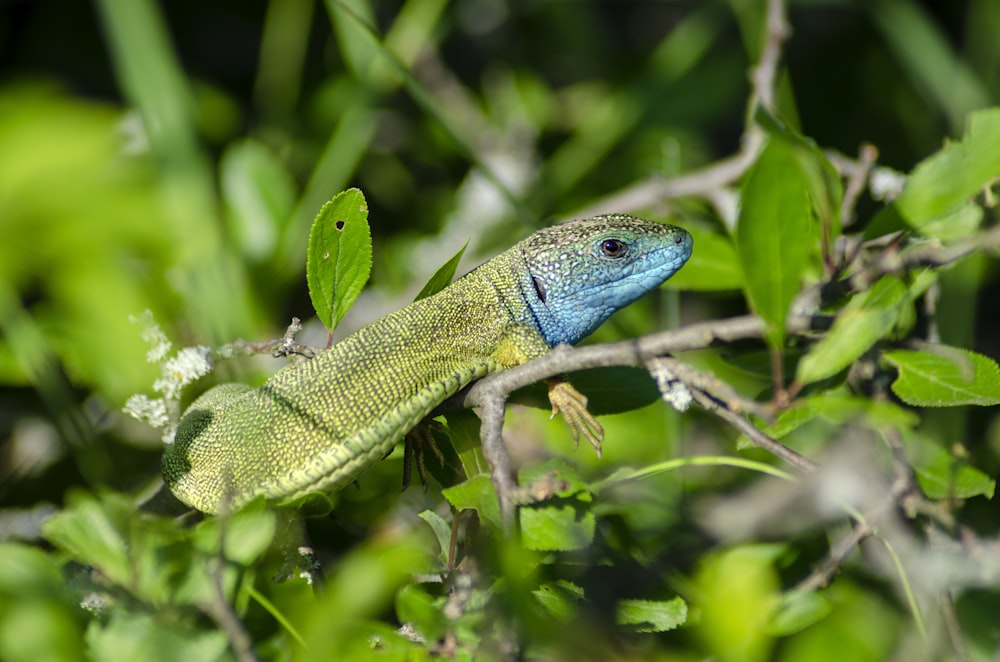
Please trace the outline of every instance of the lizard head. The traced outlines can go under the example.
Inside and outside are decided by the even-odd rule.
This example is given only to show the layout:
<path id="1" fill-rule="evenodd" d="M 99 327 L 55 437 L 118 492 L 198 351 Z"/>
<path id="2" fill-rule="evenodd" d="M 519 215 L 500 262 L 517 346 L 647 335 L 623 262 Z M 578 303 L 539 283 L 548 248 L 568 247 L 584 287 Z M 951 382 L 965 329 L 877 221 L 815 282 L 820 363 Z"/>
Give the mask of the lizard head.
<path id="1" fill-rule="evenodd" d="M 537 329 L 551 346 L 561 343 L 574 344 L 591 333 L 612 314 L 659 286 L 683 266 L 691 255 L 693 242 L 690 234 L 680 227 L 658 223 L 622 214 L 610 214 L 539 230 L 519 245 L 529 275 L 521 286 Z"/>

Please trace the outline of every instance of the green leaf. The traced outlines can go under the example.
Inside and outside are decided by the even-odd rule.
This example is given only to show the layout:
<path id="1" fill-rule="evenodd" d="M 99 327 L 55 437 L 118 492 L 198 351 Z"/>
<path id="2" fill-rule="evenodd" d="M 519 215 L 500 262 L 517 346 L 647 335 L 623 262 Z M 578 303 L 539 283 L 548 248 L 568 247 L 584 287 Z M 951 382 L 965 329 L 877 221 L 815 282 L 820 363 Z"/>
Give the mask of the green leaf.
<path id="1" fill-rule="evenodd" d="M 789 306 L 797 292 L 810 255 L 814 249 L 810 245 L 811 204 L 807 192 L 808 183 L 799 166 L 795 149 L 784 140 L 771 139 L 749 172 L 742 188 L 742 205 L 736 233 L 736 245 L 746 282 L 746 292 L 753 310 L 765 320 L 768 343 L 775 349 L 784 345 L 786 319 Z"/>
<path id="2" fill-rule="evenodd" d="M 545 610 L 559 622 L 567 624 L 573 621 L 576 616 L 580 602 L 584 596 L 584 590 L 577 585 L 565 580 L 557 580 L 556 582 L 542 584 L 536 589 L 531 592 Z"/>
<path id="3" fill-rule="evenodd" d="M 443 563 L 447 563 L 451 542 L 451 525 L 435 512 L 430 510 L 424 510 L 417 515 L 428 524 L 434 534 L 440 550 L 439 559 Z"/>
<path id="4" fill-rule="evenodd" d="M 9 595 L 45 595 L 58 596 L 64 584 L 64 579 L 57 564 L 46 554 L 39 549 L 25 545 L 10 543 L 0 543 L 0 596 Z"/>
<path id="5" fill-rule="evenodd" d="M 966 458 L 954 455 L 930 439 L 917 434 L 909 434 L 906 439 L 905 451 L 923 491 L 929 499 L 942 499 L 953 498 L 966 499 L 982 495 L 992 500 L 995 490 L 995 481 L 978 469 L 969 465 Z"/>
<path id="6" fill-rule="evenodd" d="M 688 613 L 687 605 L 681 597 L 666 601 L 638 600 L 623 600 L 618 602 L 616 606 L 616 622 L 620 625 L 634 626 L 635 631 L 648 633 L 655 632 L 663 632 L 675 629 L 686 622 Z"/>
<path id="7" fill-rule="evenodd" d="M 143 613 L 134 614 L 116 611 L 106 625 L 100 625 L 95 621 L 87 633 L 86 640 L 91 658 L 97 660 L 147 660 L 151 662 L 178 660 L 189 662 L 214 661 L 222 659 L 227 650 L 229 641 L 221 630 L 199 631 Z"/>
<path id="8" fill-rule="evenodd" d="M 61 662 L 72 662 L 99 659 L 87 654 L 82 644 L 81 609 L 68 601 L 44 600 L 32 593 L 10 596 L 0 596 L 0 658 L 8 662 L 32 662 L 46 660 L 57 660 Z"/>
<path id="9" fill-rule="evenodd" d="M 482 521 L 490 526 L 495 530 L 500 530 L 499 502 L 493 484 L 488 475 L 477 475 L 457 485 L 443 489 L 442 494 L 457 511 L 469 509 L 476 511 Z"/>
<path id="10" fill-rule="evenodd" d="M 820 418 L 835 425 L 839 425 L 855 420 L 859 420 L 868 427 L 878 427 L 889 426 L 899 428 L 913 428 L 921 421 L 918 415 L 891 402 L 881 402 L 851 395 L 843 388 L 828 391 L 801 399 L 795 406 L 782 412 L 772 424 L 761 429 L 770 436 L 779 440 L 813 419 Z"/>
<path id="11" fill-rule="evenodd" d="M 448 413 L 447 418 L 446 433 L 454 448 L 466 477 L 472 477 L 480 475 L 488 475 L 490 471 L 489 466 L 482 451 L 480 436 L 480 420 L 474 413 L 468 410 Z"/>
<path id="12" fill-rule="evenodd" d="M 1000 403 L 1000 369 L 995 361 L 987 357 L 965 349 L 939 345 L 923 351 L 901 350 L 886 351 L 881 355 L 899 370 L 899 375 L 892 385 L 893 392 L 907 404 L 924 407 L 941 407 L 967 405 L 993 406 Z"/>
<path id="13" fill-rule="evenodd" d="M 307 280 L 311 300 L 319 318 L 329 330 L 333 330 L 360 294 L 370 274 L 372 263 L 372 245 L 368 221 L 368 206 L 360 189 L 352 188 L 338 194 L 321 208 L 314 221 L 310 233 L 307 260 Z"/>
<path id="14" fill-rule="evenodd" d="M 972 203 L 968 203 L 952 210 L 923 224 L 919 231 L 924 235 L 946 241 L 953 241 L 970 235 L 979 229 L 984 215 L 984 209 L 979 205 Z M 908 247 L 910 251 L 918 248 L 920 244 L 915 244 Z"/>
<path id="15" fill-rule="evenodd" d="M 199 524 L 195 532 L 195 544 L 204 552 L 209 555 L 215 554 L 221 539 L 224 543 L 224 558 L 245 566 L 251 565 L 269 546 L 274 538 L 276 527 L 275 513 L 266 509 L 263 499 L 258 499 L 226 518 L 214 518 L 208 519 Z M 224 536 L 220 534 L 219 526 L 225 526 Z"/>
<path id="16" fill-rule="evenodd" d="M 468 245 L 468 240 L 458 251 L 434 273 L 414 299 L 416 301 L 433 295 L 447 287 L 452 282 L 455 273 L 462 257 Z"/>
<path id="17" fill-rule="evenodd" d="M 772 638 L 767 632 L 767 625 L 774 610 L 780 602 L 780 581 L 773 565 L 786 548 L 778 544 L 756 544 L 715 551 L 702 558 L 695 576 L 697 604 L 701 614 L 697 626 L 703 640 L 718 659 L 731 660 L 767 660 L 773 643 Z"/>
<path id="18" fill-rule="evenodd" d="M 590 545 L 593 540 L 596 524 L 596 518 L 588 503 L 582 499 L 571 498 L 569 499 L 553 499 L 541 503 L 522 506 L 518 512 L 520 519 L 523 546 L 528 549 L 538 551 L 565 551 L 583 549 Z"/>
<path id="19" fill-rule="evenodd" d="M 893 276 L 886 276 L 879 280 L 871 290 L 855 295 L 838 316 L 829 332 L 809 349 L 797 365 L 796 380 L 807 384 L 833 376 L 846 368 L 892 330 L 899 317 L 900 306 L 906 299 L 906 288 L 900 280 Z"/>
<path id="20" fill-rule="evenodd" d="M 903 218 L 914 228 L 921 231 L 931 222 L 946 214 L 954 211 L 980 192 L 1000 175 L 1000 151 L 996 148 L 1000 141 L 1000 108 L 991 108 L 970 114 L 965 135 L 960 142 L 952 143 L 919 164 L 909 177 L 903 191 L 894 203 Z"/>
<path id="21" fill-rule="evenodd" d="M 520 519 L 523 544 L 525 548 L 538 551 L 564 551 L 584 548 L 593 541 L 596 519 L 591 507 L 592 496 L 586 489 L 576 470 L 563 460 L 555 458 L 548 461 L 526 467 L 519 474 L 520 484 L 527 487 L 544 484 L 555 489 L 553 497 L 537 503 L 522 505 L 518 512 Z"/>
<path id="22" fill-rule="evenodd" d="M 275 256 L 278 241 L 294 209 L 295 197 L 294 180 L 281 162 L 262 144 L 251 138 L 232 144 L 222 155 L 220 163 L 221 191 L 229 212 L 236 239 L 243 254 L 255 261 Z"/>
<path id="23" fill-rule="evenodd" d="M 45 521 L 42 527 L 43 536 L 55 545 L 69 552 L 73 559 L 81 563 L 93 566 L 118 584 L 129 586 L 132 573 L 132 566 L 127 545 L 122 532 L 125 525 L 125 514 L 117 507 L 114 520 L 109 511 L 112 504 L 100 502 L 89 495 L 75 497 L 70 507 Z"/>
<path id="24" fill-rule="evenodd" d="M 578 471 L 563 458 L 551 458 L 543 462 L 533 463 L 522 468 L 518 473 L 519 483 L 524 487 L 540 481 L 549 481 L 554 478 L 559 484 L 559 488 L 553 496 L 566 497 L 587 490 L 587 485 L 581 478 Z"/>
<path id="25" fill-rule="evenodd" d="M 755 120 L 764 127 L 772 137 L 785 141 L 792 148 L 803 176 L 816 217 L 828 224 L 829 232 L 828 240 L 831 245 L 840 233 L 840 210 L 843 197 L 843 186 L 840 175 L 814 141 L 795 131 L 792 127 L 773 116 L 762 106 L 758 105 L 755 112 Z"/>
<path id="26" fill-rule="evenodd" d="M 396 595 L 395 604 L 397 616 L 400 622 L 410 625 L 428 641 L 438 641 L 449 628 L 449 624 L 440 607 L 437 600 L 421 587 L 415 584 L 408 584 L 400 589 Z"/>
<path id="27" fill-rule="evenodd" d="M 731 239 L 697 224 L 685 224 L 685 228 L 691 235 L 697 248 L 683 268 L 668 280 L 665 287 L 679 290 L 712 291 L 742 289 L 744 282 L 744 277 Z"/>
<path id="28" fill-rule="evenodd" d="M 800 631 L 824 618 L 831 612 L 833 607 L 825 596 L 817 592 L 792 591 L 783 595 L 779 604 L 773 614 L 767 628 L 769 634 L 776 637 L 781 637 L 790 635 Z"/>

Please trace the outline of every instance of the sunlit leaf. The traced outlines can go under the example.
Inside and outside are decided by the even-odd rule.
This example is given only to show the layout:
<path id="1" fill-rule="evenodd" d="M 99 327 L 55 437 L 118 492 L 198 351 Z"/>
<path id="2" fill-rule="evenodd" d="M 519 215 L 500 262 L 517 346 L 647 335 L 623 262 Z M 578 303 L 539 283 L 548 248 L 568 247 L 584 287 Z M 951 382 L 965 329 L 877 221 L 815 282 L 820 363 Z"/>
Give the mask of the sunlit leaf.
<path id="1" fill-rule="evenodd" d="M 781 347 L 784 343 L 786 318 L 790 304 L 797 293 L 811 249 L 809 241 L 812 212 L 807 190 L 808 184 L 799 167 L 794 148 L 783 140 L 771 139 L 747 175 L 742 191 L 742 205 L 736 233 L 736 245 L 745 278 L 747 294 L 754 311 L 763 318 L 767 326 L 767 340 L 772 347 Z"/>
<path id="2" fill-rule="evenodd" d="M 995 481 L 982 471 L 970 465 L 967 458 L 950 453 L 937 442 L 918 434 L 911 434 L 906 437 L 906 454 L 911 463 L 922 490 L 930 499 L 944 499 L 953 498 L 966 499 L 978 496 L 985 496 L 992 499 L 995 491 Z"/>
<path id="3" fill-rule="evenodd" d="M 582 549 L 590 545 L 593 540 L 596 524 L 596 518 L 590 506 L 589 499 L 570 497 L 569 498 L 551 499 L 535 504 L 523 505 L 518 511 L 520 518 L 522 541 L 525 548 L 538 551 L 564 551 Z"/>
<path id="4" fill-rule="evenodd" d="M 893 328 L 899 316 L 901 304 L 905 301 L 906 288 L 897 277 L 887 276 L 881 279 L 868 291 L 857 294 L 839 314 L 830 330 L 816 343 L 810 347 L 797 366 L 796 379 L 803 383 L 812 383 L 835 375 L 855 361 L 877 341 L 886 336 Z"/>
<path id="5" fill-rule="evenodd" d="M 442 494 L 457 512 L 468 509 L 474 510 L 483 521 L 493 526 L 496 530 L 500 529 L 499 501 L 493 484 L 488 475 L 477 475 L 459 484 L 443 489 Z"/>
<path id="6" fill-rule="evenodd" d="M 468 245 L 468 240 L 456 253 L 435 272 L 417 295 L 414 300 L 419 300 L 433 295 L 447 287 L 452 282 L 459 263 Z"/>
<path id="7" fill-rule="evenodd" d="M 675 629 L 686 622 L 688 612 L 687 605 L 681 597 L 666 601 L 640 600 L 623 600 L 618 602 L 616 606 L 616 621 L 619 625 L 630 626 L 637 632 L 663 632 Z"/>
<path id="8" fill-rule="evenodd" d="M 75 560 L 94 566 L 113 580 L 123 585 L 128 585 L 132 568 L 127 544 L 122 531 L 122 523 L 105 508 L 103 503 L 89 496 L 81 496 L 69 507 L 53 516 L 44 523 L 42 531 L 44 536 L 55 545 L 69 552 Z"/>
<path id="9" fill-rule="evenodd" d="M 885 352 L 881 355 L 899 370 L 899 375 L 892 385 L 893 392 L 906 403 L 916 406 L 929 407 L 941 407 L 965 405 L 993 406 L 1000 403 L 1000 369 L 995 361 L 983 355 L 964 349 L 940 345 L 920 351 L 906 350 L 894 350 Z"/>
<path id="10" fill-rule="evenodd" d="M 215 553 L 221 540 L 224 544 L 224 556 L 231 561 L 244 565 L 249 565 L 263 553 L 273 541 L 276 528 L 275 513 L 264 509 L 264 500 L 257 500 L 227 518 L 214 518 L 201 523 L 196 530 L 195 542 L 208 556 Z M 224 532 L 220 532 L 220 527 L 224 527 Z"/>
<path id="11" fill-rule="evenodd" d="M 350 189 L 336 195 L 331 201 L 324 205 L 314 220 L 310 234 L 307 261 L 307 280 L 311 299 L 318 316 L 328 329 L 334 329 L 361 292 L 370 274 L 372 263 L 372 245 L 368 222 L 368 207 L 362 192 L 357 189 Z"/>
<path id="12" fill-rule="evenodd" d="M 900 213 L 911 226 L 922 231 L 927 224 L 965 204 L 968 200 L 978 194 L 991 182 L 1000 175 L 1000 150 L 995 149 L 1000 142 L 1000 107 L 971 113 L 968 122 L 966 132 L 961 141 L 949 144 L 935 154 L 918 165 L 909 177 L 902 193 L 894 202 Z"/>
<path id="13" fill-rule="evenodd" d="M 771 136 L 787 142 L 793 151 L 804 179 L 817 218 L 825 222 L 828 227 L 828 240 L 832 243 L 840 234 L 840 212 L 843 195 L 843 186 L 840 175 L 814 141 L 796 131 L 788 124 L 771 115 L 762 105 L 758 105 L 755 114 L 755 120 L 763 126 Z"/>
<path id="14" fill-rule="evenodd" d="M 539 502 L 522 505 L 518 512 L 521 524 L 522 542 L 526 548 L 538 551 L 562 551 L 584 548 L 592 542 L 596 524 L 596 519 L 591 506 L 592 498 L 575 469 L 562 459 L 555 458 L 525 468 L 519 474 L 519 481 Z"/>

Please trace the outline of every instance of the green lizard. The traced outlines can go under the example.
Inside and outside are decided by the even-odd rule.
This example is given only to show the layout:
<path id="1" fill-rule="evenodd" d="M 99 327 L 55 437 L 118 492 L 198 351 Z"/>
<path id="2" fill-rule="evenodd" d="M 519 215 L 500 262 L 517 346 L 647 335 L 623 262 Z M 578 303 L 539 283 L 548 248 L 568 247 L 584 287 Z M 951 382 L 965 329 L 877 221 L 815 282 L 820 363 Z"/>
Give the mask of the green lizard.
<path id="1" fill-rule="evenodd" d="M 184 503 L 208 514 L 239 506 L 260 495 L 280 504 L 291 504 L 315 492 L 331 492 L 344 487 L 388 453 L 400 439 L 445 400 L 475 380 L 540 356 L 559 343 L 578 343 L 617 310 L 654 289 L 680 269 L 692 253 L 692 237 L 683 229 L 623 215 L 606 215 L 540 230 L 433 296 L 415 302 L 363 328 L 308 361 L 284 367 L 257 389 L 241 384 L 222 384 L 199 397 L 183 415 L 174 442 L 165 449 L 162 465 L 166 485 Z M 601 428 L 586 410 L 586 399 L 566 382 L 549 385 L 553 412 L 562 412 L 575 436 L 585 435 L 599 448 Z"/>

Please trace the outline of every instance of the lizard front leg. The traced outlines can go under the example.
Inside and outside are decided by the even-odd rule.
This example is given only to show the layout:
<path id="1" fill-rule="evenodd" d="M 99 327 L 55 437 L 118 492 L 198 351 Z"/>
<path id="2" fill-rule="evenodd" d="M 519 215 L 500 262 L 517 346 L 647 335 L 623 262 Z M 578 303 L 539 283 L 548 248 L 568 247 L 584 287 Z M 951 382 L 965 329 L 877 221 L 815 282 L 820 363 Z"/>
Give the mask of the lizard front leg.
<path id="1" fill-rule="evenodd" d="M 604 429 L 587 408 L 587 398 L 562 377 L 548 379 L 548 397 L 551 405 L 553 418 L 558 414 L 562 415 L 574 440 L 578 444 L 581 436 L 591 444 L 600 457 Z M 538 332 L 524 325 L 516 325 L 505 337 L 496 354 L 497 361 L 506 368 L 522 364 L 532 359 L 537 358 L 551 351 L 550 346 Z"/>
<path id="2" fill-rule="evenodd" d="M 593 415 L 587 409 L 588 399 L 568 382 L 561 378 L 553 378 L 548 380 L 548 396 L 553 411 L 549 419 L 553 418 L 558 414 L 562 414 L 574 441 L 578 446 L 581 435 L 593 446 L 599 458 L 602 452 L 603 428 Z"/>

